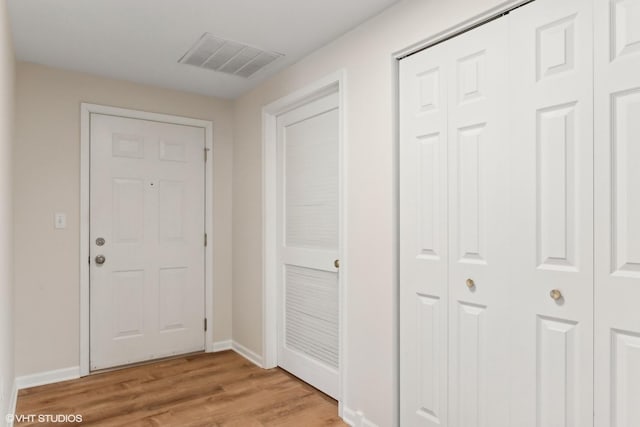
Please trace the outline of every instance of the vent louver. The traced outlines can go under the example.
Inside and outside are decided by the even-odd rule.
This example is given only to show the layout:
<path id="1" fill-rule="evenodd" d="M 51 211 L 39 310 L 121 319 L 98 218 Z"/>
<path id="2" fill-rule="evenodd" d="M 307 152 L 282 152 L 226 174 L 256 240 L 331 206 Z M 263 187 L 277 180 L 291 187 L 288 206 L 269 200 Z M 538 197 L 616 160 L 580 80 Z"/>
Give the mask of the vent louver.
<path id="1" fill-rule="evenodd" d="M 284 55 L 273 52 L 267 52 L 257 48 L 249 46 L 236 42 L 215 37 L 209 33 L 205 33 L 195 44 L 178 62 L 246 78 L 249 78 L 257 72 Z"/>

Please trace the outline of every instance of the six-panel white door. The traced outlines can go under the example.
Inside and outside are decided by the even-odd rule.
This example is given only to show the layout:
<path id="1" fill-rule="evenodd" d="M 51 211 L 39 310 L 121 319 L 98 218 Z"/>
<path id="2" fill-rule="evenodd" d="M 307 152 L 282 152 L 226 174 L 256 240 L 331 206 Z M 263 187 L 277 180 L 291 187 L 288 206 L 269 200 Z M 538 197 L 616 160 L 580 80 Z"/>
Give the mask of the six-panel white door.
<path id="1" fill-rule="evenodd" d="M 593 164 L 592 106 L 593 100 L 591 2 L 582 0 L 538 0 L 508 14 L 510 49 L 509 53 L 510 95 L 509 101 L 512 155 L 509 161 L 512 166 L 510 242 L 511 258 L 503 267 L 511 269 L 512 311 L 506 319 L 511 325 L 511 366 L 512 396 L 511 425 L 522 427 L 588 427 L 593 425 Z"/>
<path id="2" fill-rule="evenodd" d="M 505 263 L 511 251 L 509 230 L 505 226 L 509 221 L 509 153 L 507 91 L 507 21 L 500 18 L 450 40 L 446 48 L 450 56 L 448 93 L 449 253 L 449 427 L 510 427 L 508 420 L 508 407 L 503 400 L 509 389 L 509 375 L 504 368 L 509 362 L 509 323 L 505 321 L 509 313 L 511 285 Z"/>
<path id="3" fill-rule="evenodd" d="M 448 314 L 448 258 L 447 176 L 448 140 L 447 112 L 448 108 L 447 87 L 449 62 L 446 43 L 429 48 L 428 53 L 412 55 L 400 62 L 400 171 L 400 364 L 400 426 L 447 426 L 448 362 L 447 336 Z"/>
<path id="4" fill-rule="evenodd" d="M 508 406 L 503 403 L 508 393 L 508 342 L 509 324 L 504 321 L 509 311 L 509 283 L 504 263 L 509 254 L 509 232 L 505 225 L 508 221 L 509 148 L 506 100 L 506 55 L 507 25 L 504 20 L 497 20 L 404 60 L 401 64 L 400 230 L 401 294 L 401 424 L 409 426 L 508 426 Z"/>
<path id="5" fill-rule="evenodd" d="M 340 252 L 339 183 L 339 108 L 338 93 L 334 92 L 277 117 L 277 192 L 278 204 L 277 233 L 279 241 L 278 261 L 278 365 L 334 398 L 339 398 L 339 334 L 340 330 L 338 261 Z"/>
<path id="6" fill-rule="evenodd" d="M 595 0 L 595 122 L 595 266 L 595 427 L 640 427 L 640 15 L 640 0 Z"/>
<path id="7" fill-rule="evenodd" d="M 96 370 L 204 349 L 204 202 L 205 198 L 204 169 L 204 129 L 200 128 L 91 113 L 90 225 L 90 369 Z"/>

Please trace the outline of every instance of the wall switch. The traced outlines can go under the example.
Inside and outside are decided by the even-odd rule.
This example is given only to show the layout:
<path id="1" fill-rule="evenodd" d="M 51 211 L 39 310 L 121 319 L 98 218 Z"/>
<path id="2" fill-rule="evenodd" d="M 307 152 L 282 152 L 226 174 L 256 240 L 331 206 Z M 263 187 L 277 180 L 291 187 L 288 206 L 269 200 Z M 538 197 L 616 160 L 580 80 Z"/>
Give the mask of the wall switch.
<path id="1" fill-rule="evenodd" d="M 55 228 L 58 229 L 65 229 L 67 225 L 67 221 L 66 214 L 64 213 L 55 213 L 55 220 L 54 218 L 55 224 Z"/>

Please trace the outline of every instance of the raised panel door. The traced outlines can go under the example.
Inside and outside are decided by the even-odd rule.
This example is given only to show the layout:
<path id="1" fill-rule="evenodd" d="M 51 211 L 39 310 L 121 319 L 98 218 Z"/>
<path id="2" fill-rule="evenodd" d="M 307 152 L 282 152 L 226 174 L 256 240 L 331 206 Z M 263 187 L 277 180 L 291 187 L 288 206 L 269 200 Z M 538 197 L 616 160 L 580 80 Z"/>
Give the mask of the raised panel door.
<path id="1" fill-rule="evenodd" d="M 204 130 L 200 128 L 97 114 L 91 114 L 90 236 L 90 370 L 97 370 L 204 349 L 204 161 Z M 94 260 L 99 254 L 106 258 L 100 265 Z M 105 239 L 103 245 L 97 245 L 97 238 Z"/>
<path id="2" fill-rule="evenodd" d="M 509 155 L 507 89 L 504 83 L 508 78 L 506 55 L 507 51 L 507 19 L 501 18 L 447 41 L 450 83 L 448 87 L 448 177 L 449 257 L 448 261 L 449 351 L 449 427 L 510 427 L 508 409 L 504 402 L 509 392 L 508 372 L 504 368 L 509 362 L 509 298 L 511 289 L 506 262 L 510 252 L 509 231 L 505 226 L 509 221 Z"/>
<path id="3" fill-rule="evenodd" d="M 400 298 L 400 425 L 405 426 L 448 426 L 448 375 L 447 323 L 448 299 L 447 180 L 448 137 L 447 120 L 447 87 L 449 68 L 446 44 L 441 44 L 402 60 L 400 64 Z"/>
<path id="4" fill-rule="evenodd" d="M 588 427 L 593 425 L 593 141 L 592 15 L 590 2 L 579 0 L 537 0 L 509 13 L 509 90 L 511 165 L 510 195 L 512 218 L 509 224 L 511 257 L 504 267 L 510 269 L 511 304 L 510 325 L 511 425 L 522 427 Z"/>
<path id="5" fill-rule="evenodd" d="M 638 305 L 640 298 L 640 0 L 595 0 L 595 90 L 595 285 L 595 426 L 600 427 L 634 427 L 640 424 L 640 312 Z"/>

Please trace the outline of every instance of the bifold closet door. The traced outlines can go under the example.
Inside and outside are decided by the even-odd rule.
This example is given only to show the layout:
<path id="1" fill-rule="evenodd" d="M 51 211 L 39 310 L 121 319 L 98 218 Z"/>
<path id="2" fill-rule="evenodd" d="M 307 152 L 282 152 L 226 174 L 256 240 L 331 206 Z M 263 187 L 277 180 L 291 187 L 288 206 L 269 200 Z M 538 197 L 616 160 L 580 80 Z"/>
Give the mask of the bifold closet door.
<path id="1" fill-rule="evenodd" d="M 595 6 L 595 131 L 595 217 L 596 280 L 595 299 L 595 423 L 597 427 L 640 427 L 640 0 L 595 0 Z"/>
<path id="2" fill-rule="evenodd" d="M 447 236 L 447 89 L 448 67 L 447 44 L 441 44 L 400 61 L 400 317 L 400 389 L 401 425 L 406 427 L 417 426 L 435 427 L 448 425 L 447 418 L 447 312 L 448 245 Z"/>
<path id="3" fill-rule="evenodd" d="M 400 171 L 401 369 L 401 426 L 508 426 L 508 370 L 504 369 L 508 361 L 507 323 L 509 284 L 503 267 L 508 253 L 508 158 L 506 64 L 507 25 L 505 20 L 498 20 L 423 51 L 401 61 L 400 126 L 401 130 Z"/>
<path id="4" fill-rule="evenodd" d="M 593 425 L 593 124 L 592 1 L 578 0 L 537 0 L 509 14 L 509 35 L 510 111 L 512 155 L 510 162 L 513 168 L 511 199 L 512 220 L 511 261 L 504 266 L 511 268 L 512 314 L 507 320 L 511 325 L 511 378 L 512 384 L 511 427 L 588 427 Z"/>
<path id="5" fill-rule="evenodd" d="M 449 334 L 449 427 L 509 427 L 508 408 L 509 375 L 505 367 L 509 362 L 509 309 L 511 284 L 508 279 L 508 259 L 512 248 L 509 243 L 509 155 L 507 85 L 507 20 L 502 17 L 448 41 L 449 64 L 448 75 L 448 160 L 449 274 L 448 278 Z"/>

